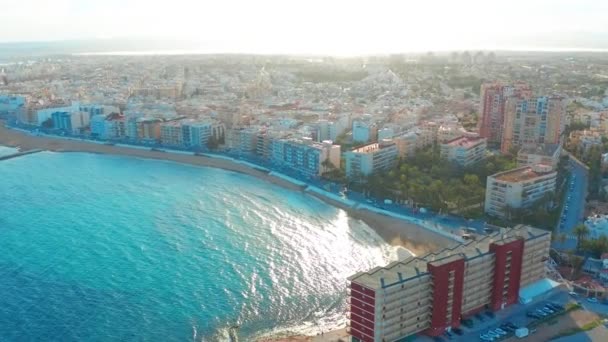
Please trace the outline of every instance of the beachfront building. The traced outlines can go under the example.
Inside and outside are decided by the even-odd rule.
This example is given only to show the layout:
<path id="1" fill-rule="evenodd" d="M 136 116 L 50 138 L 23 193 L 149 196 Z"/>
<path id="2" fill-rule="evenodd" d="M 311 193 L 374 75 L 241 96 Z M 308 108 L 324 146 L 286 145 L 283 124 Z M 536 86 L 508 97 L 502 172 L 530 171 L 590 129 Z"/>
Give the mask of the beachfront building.
<path id="1" fill-rule="evenodd" d="M 376 172 L 389 169 L 397 163 L 398 155 L 398 150 L 396 145 L 391 139 L 384 139 L 378 143 L 374 143 L 363 146 L 347 152 L 345 153 L 346 169 L 346 175 L 348 178 L 355 179 L 370 175 Z"/>
<path id="2" fill-rule="evenodd" d="M 55 112 L 51 114 L 51 118 L 53 123 L 53 128 L 57 129 L 70 134 L 77 134 L 81 133 L 82 129 L 89 126 L 90 119 L 88 113 L 81 112 Z"/>
<path id="3" fill-rule="evenodd" d="M 440 153 L 441 157 L 459 165 L 464 167 L 468 167 L 477 163 L 485 159 L 486 149 L 487 146 L 486 139 L 471 134 L 459 137 L 445 143 L 441 144 L 441 148 Z"/>
<path id="4" fill-rule="evenodd" d="M 310 138 L 305 138 L 299 139 L 272 139 L 272 145 L 271 160 L 274 164 L 282 167 L 286 167 L 308 177 L 317 177 L 328 171 L 333 167 L 340 168 L 340 145 L 335 145 L 329 140 L 319 143 L 315 142 Z"/>
<path id="5" fill-rule="evenodd" d="M 348 278 L 349 282 L 348 315 L 349 322 L 347 330 L 355 342 L 367 342 L 398 341 L 418 333 L 439 336 L 449 329 L 459 327 L 461 320 L 487 308 L 496 312 L 520 300 L 520 293 L 536 287 L 540 283 L 545 282 L 545 261 L 549 255 L 551 236 L 550 232 L 527 226 L 519 225 L 510 229 L 505 229 L 469 242 L 418 257 L 413 257 L 365 272 L 360 272 Z"/>
<path id="6" fill-rule="evenodd" d="M 248 127 L 242 129 L 233 131 L 233 134 L 237 136 L 236 143 L 236 148 L 240 153 L 251 154 L 255 154 L 257 147 L 257 137 L 260 132 L 260 127 Z"/>
<path id="7" fill-rule="evenodd" d="M 188 120 L 182 122 L 182 139 L 186 147 L 202 148 L 206 148 L 210 139 L 213 139 L 217 142 L 223 142 L 225 137 L 225 129 L 224 124 L 214 120 Z"/>
<path id="8" fill-rule="evenodd" d="M 563 98 L 555 96 L 556 97 L 538 97 L 532 98 L 512 97 L 508 98 L 505 104 L 504 115 L 504 128 L 502 134 L 501 152 L 508 153 L 513 148 L 520 148 L 526 145 L 541 144 L 545 143 L 554 144 L 560 143 L 560 138 L 565 126 L 565 102 Z"/>
<path id="9" fill-rule="evenodd" d="M 63 103 L 51 104 L 47 105 L 37 106 L 33 108 L 33 117 L 27 119 L 32 120 L 32 121 L 28 123 L 40 126 L 48 120 L 52 120 L 53 113 L 58 113 L 65 112 L 70 113 L 75 112 L 79 112 L 79 103 L 73 101 L 71 105 L 67 105 Z"/>
<path id="10" fill-rule="evenodd" d="M 161 144 L 167 146 L 175 147 L 179 147 L 183 146 L 182 127 L 180 120 L 173 120 L 171 121 L 163 122 L 160 126 L 161 140 Z"/>
<path id="11" fill-rule="evenodd" d="M 552 166 L 554 170 L 558 165 L 561 153 L 561 144 L 539 144 L 537 145 L 531 145 L 525 146 L 519 150 L 517 157 L 518 166 L 530 166 L 540 164 Z"/>
<path id="12" fill-rule="evenodd" d="M 82 112 L 88 113 L 89 117 L 92 118 L 93 116 L 100 115 L 108 115 L 114 113 L 120 113 L 120 109 L 119 108 L 115 106 L 111 106 L 96 104 L 80 104 L 79 107 L 79 111 Z"/>
<path id="13" fill-rule="evenodd" d="M 519 209 L 528 208 L 547 194 L 555 191 L 557 174 L 551 165 L 545 165 L 539 164 L 537 165 L 520 167 L 492 175 L 487 178 L 485 202 L 485 212 L 490 215 L 502 218 L 509 218 L 512 214 L 512 210 Z"/>
<path id="14" fill-rule="evenodd" d="M 126 122 L 125 117 L 117 113 L 113 113 L 108 115 L 97 115 L 92 117 L 90 122 L 90 126 L 91 136 L 96 138 L 105 139 L 117 139 L 125 137 L 126 133 Z"/>
<path id="15" fill-rule="evenodd" d="M 6 116 L 17 117 L 24 108 L 26 101 L 24 97 L 20 96 L 0 95 L 0 118 Z"/>

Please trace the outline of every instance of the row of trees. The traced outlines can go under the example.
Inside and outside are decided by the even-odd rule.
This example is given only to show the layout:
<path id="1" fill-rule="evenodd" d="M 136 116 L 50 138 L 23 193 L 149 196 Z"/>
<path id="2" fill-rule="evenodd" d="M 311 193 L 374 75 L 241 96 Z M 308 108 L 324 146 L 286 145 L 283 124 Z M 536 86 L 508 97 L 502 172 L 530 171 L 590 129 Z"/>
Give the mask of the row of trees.
<path id="1" fill-rule="evenodd" d="M 399 201 L 407 201 L 416 206 L 426 207 L 438 212 L 451 212 L 459 214 L 465 217 L 478 217 L 483 215 L 483 205 L 485 193 L 485 185 L 487 176 L 503 170 L 514 168 L 516 164 L 513 156 L 491 156 L 474 167 L 464 168 L 441 158 L 438 145 L 427 149 L 417 151 L 415 156 L 401 160 L 390 170 L 367 177 L 361 185 L 353 184 L 353 186 L 373 196 L 380 198 L 390 198 Z"/>

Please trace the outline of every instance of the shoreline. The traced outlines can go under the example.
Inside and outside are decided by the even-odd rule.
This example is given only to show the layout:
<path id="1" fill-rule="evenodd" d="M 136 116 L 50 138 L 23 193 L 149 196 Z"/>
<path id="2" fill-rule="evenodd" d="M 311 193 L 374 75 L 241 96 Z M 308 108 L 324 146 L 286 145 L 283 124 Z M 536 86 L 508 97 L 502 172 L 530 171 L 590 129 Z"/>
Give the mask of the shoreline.
<path id="1" fill-rule="evenodd" d="M 4 122 L 0 121 L 0 145 L 18 148 L 22 151 L 36 149 L 55 152 L 68 152 L 102 154 L 151 159 L 174 162 L 194 166 L 216 168 L 246 174 L 289 190 L 301 192 L 311 195 L 327 204 L 346 211 L 349 217 L 363 221 L 391 246 L 403 248 L 415 255 L 425 254 L 436 249 L 453 245 L 456 241 L 411 222 L 364 208 L 354 208 L 346 204 L 314 191 L 307 191 L 308 185 L 291 182 L 288 177 L 276 175 L 271 172 L 228 158 L 212 157 L 190 153 L 177 153 L 154 151 L 147 148 L 136 148 L 77 140 L 71 140 L 61 137 L 33 136 L 21 131 L 6 128 Z M 259 338 L 257 342 L 331 342 L 346 340 L 347 333 L 343 326 L 316 336 L 305 336 L 297 333 Z"/>
<path id="2" fill-rule="evenodd" d="M 416 224 L 404 220 L 368 210 L 364 208 L 352 208 L 340 202 L 311 191 L 305 191 L 306 185 L 295 184 L 283 177 L 275 176 L 268 172 L 225 158 L 216 158 L 188 153 L 177 153 L 154 151 L 147 148 L 135 148 L 76 140 L 71 140 L 60 137 L 32 136 L 20 131 L 7 128 L 4 123 L 0 121 L 0 145 L 19 148 L 23 150 L 38 149 L 55 152 L 79 152 L 125 156 L 170 161 L 190 165 L 216 168 L 246 174 L 293 191 L 304 192 L 317 198 L 330 205 L 346 211 L 351 218 L 358 219 L 364 222 L 385 240 L 390 245 L 407 249 L 416 255 L 420 255 L 439 248 L 454 244 L 456 241 L 450 239 Z"/>

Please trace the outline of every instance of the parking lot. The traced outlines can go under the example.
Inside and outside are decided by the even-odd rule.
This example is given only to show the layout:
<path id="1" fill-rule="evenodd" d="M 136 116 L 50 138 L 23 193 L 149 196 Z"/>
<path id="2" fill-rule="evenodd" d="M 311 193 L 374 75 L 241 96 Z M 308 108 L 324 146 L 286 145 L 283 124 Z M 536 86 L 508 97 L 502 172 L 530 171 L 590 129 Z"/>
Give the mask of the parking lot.
<path id="1" fill-rule="evenodd" d="M 500 311 L 492 313 L 485 311 L 472 316 L 463 321 L 459 329 L 435 338 L 424 336 L 417 337 L 415 341 L 433 341 L 437 342 L 458 341 L 504 341 L 515 335 L 515 329 L 523 327 L 530 327 L 529 334 L 535 334 L 534 325 L 551 320 L 560 314 L 562 310 L 566 308 L 567 303 L 572 301 L 566 292 L 556 289 L 536 299 L 532 302 L 527 304 L 514 304 Z"/>

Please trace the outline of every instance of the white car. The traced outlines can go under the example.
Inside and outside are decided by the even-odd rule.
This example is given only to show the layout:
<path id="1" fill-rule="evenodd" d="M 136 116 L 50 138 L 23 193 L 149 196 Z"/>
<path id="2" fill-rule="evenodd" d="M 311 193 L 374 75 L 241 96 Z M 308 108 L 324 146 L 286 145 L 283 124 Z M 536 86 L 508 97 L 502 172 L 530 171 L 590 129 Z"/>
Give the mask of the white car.
<path id="1" fill-rule="evenodd" d="M 503 336 L 507 334 L 507 332 L 499 328 L 494 329 L 496 330 L 492 330 L 496 333 L 500 335 L 504 335 Z"/>
<path id="2" fill-rule="evenodd" d="M 586 299 L 588 300 L 587 301 L 592 303 L 596 303 L 598 302 L 597 298 L 591 297 Z"/>
<path id="3" fill-rule="evenodd" d="M 487 335 L 493 338 L 497 338 L 501 336 L 501 335 L 495 332 L 490 330 L 491 331 L 486 332 L 486 336 Z"/>

